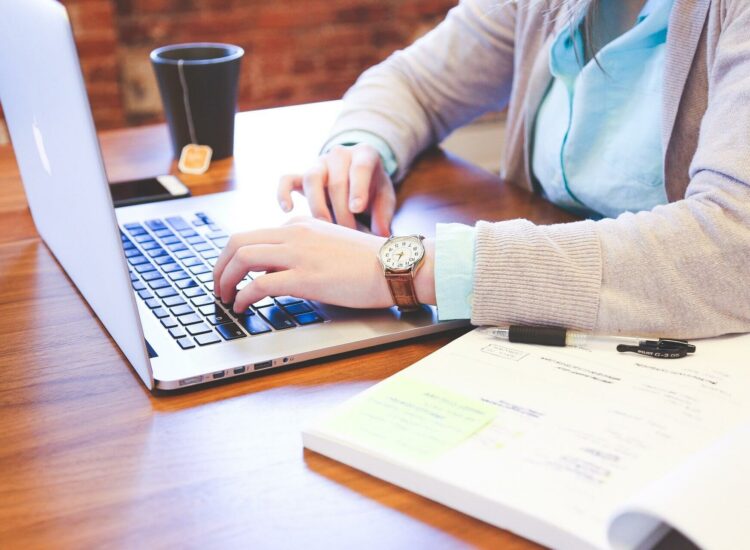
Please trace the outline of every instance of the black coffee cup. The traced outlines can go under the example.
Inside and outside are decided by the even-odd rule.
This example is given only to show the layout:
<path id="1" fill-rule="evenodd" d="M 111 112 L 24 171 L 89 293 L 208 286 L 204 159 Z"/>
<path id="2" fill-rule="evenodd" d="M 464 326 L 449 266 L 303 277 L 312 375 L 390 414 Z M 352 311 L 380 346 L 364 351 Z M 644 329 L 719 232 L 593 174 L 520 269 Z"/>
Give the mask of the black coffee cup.
<path id="1" fill-rule="evenodd" d="M 153 50 L 150 56 L 159 87 L 171 136 L 175 158 L 179 158 L 184 146 L 191 143 L 210 146 L 213 150 L 213 160 L 233 156 L 234 126 L 237 103 L 240 66 L 244 50 L 239 46 L 217 43 L 187 43 L 166 46 Z"/>

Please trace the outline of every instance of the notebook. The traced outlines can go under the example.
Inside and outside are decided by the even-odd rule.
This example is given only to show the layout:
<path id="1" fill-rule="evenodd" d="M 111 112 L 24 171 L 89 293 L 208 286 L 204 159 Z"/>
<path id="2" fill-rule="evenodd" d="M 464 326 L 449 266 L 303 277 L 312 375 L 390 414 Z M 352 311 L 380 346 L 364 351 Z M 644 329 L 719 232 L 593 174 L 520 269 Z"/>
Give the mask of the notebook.
<path id="1" fill-rule="evenodd" d="M 696 355 L 671 361 L 615 352 L 614 345 L 599 343 L 585 349 L 532 346 L 497 340 L 479 328 L 337 407 L 302 431 L 305 447 L 528 539 L 555 548 L 651 548 L 673 527 L 702 548 L 735 548 L 750 535 L 747 523 L 738 518 L 750 518 L 750 478 L 745 471 L 750 459 L 750 335 L 733 336 L 697 342 Z"/>

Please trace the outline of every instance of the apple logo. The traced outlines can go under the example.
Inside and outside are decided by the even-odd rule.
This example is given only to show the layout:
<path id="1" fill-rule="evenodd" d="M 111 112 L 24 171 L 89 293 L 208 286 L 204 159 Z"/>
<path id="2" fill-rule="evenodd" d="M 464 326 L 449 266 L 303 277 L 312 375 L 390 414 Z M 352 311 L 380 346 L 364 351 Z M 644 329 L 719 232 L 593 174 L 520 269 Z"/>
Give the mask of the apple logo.
<path id="1" fill-rule="evenodd" d="M 36 145 L 39 155 L 40 159 L 45 170 L 51 177 L 52 174 L 51 167 L 44 143 L 42 134 L 35 119 L 34 120 L 32 126 L 33 133 Z"/>

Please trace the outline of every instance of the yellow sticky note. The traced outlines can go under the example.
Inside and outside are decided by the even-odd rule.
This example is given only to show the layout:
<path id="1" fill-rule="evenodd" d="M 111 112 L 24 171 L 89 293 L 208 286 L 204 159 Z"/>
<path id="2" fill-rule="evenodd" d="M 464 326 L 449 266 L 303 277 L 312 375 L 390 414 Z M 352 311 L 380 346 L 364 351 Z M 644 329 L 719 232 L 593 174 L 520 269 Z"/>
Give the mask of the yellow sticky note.
<path id="1" fill-rule="evenodd" d="M 488 424 L 495 416 L 497 409 L 491 405 L 444 388 L 404 376 L 397 376 L 379 385 L 355 401 L 352 405 L 328 420 L 325 426 L 325 431 L 331 431 L 373 450 L 390 454 L 398 458 L 410 460 L 429 460 L 454 447 Z"/>

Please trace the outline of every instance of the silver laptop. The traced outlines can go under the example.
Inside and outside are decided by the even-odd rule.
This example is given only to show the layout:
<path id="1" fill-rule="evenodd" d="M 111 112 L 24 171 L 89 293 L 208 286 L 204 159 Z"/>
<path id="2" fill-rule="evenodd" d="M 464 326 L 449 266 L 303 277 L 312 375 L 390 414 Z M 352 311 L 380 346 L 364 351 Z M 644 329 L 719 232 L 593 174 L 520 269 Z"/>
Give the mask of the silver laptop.
<path id="1" fill-rule="evenodd" d="M 172 390 L 280 367 L 304 361 L 462 326 L 462 322 L 438 323 L 434 307 L 402 318 L 396 309 L 367 311 L 338 308 L 292 296 L 269 297 L 254 305 L 246 315 L 239 316 L 213 299 L 211 275 L 213 264 L 231 232 L 280 223 L 284 218 L 267 192 L 248 198 L 233 192 L 114 209 L 69 21 L 64 7 L 54 0 L 4 0 L 0 6 L 0 96 L 31 211 L 39 233 L 149 389 Z M 275 180 L 262 183 L 274 187 Z"/>

